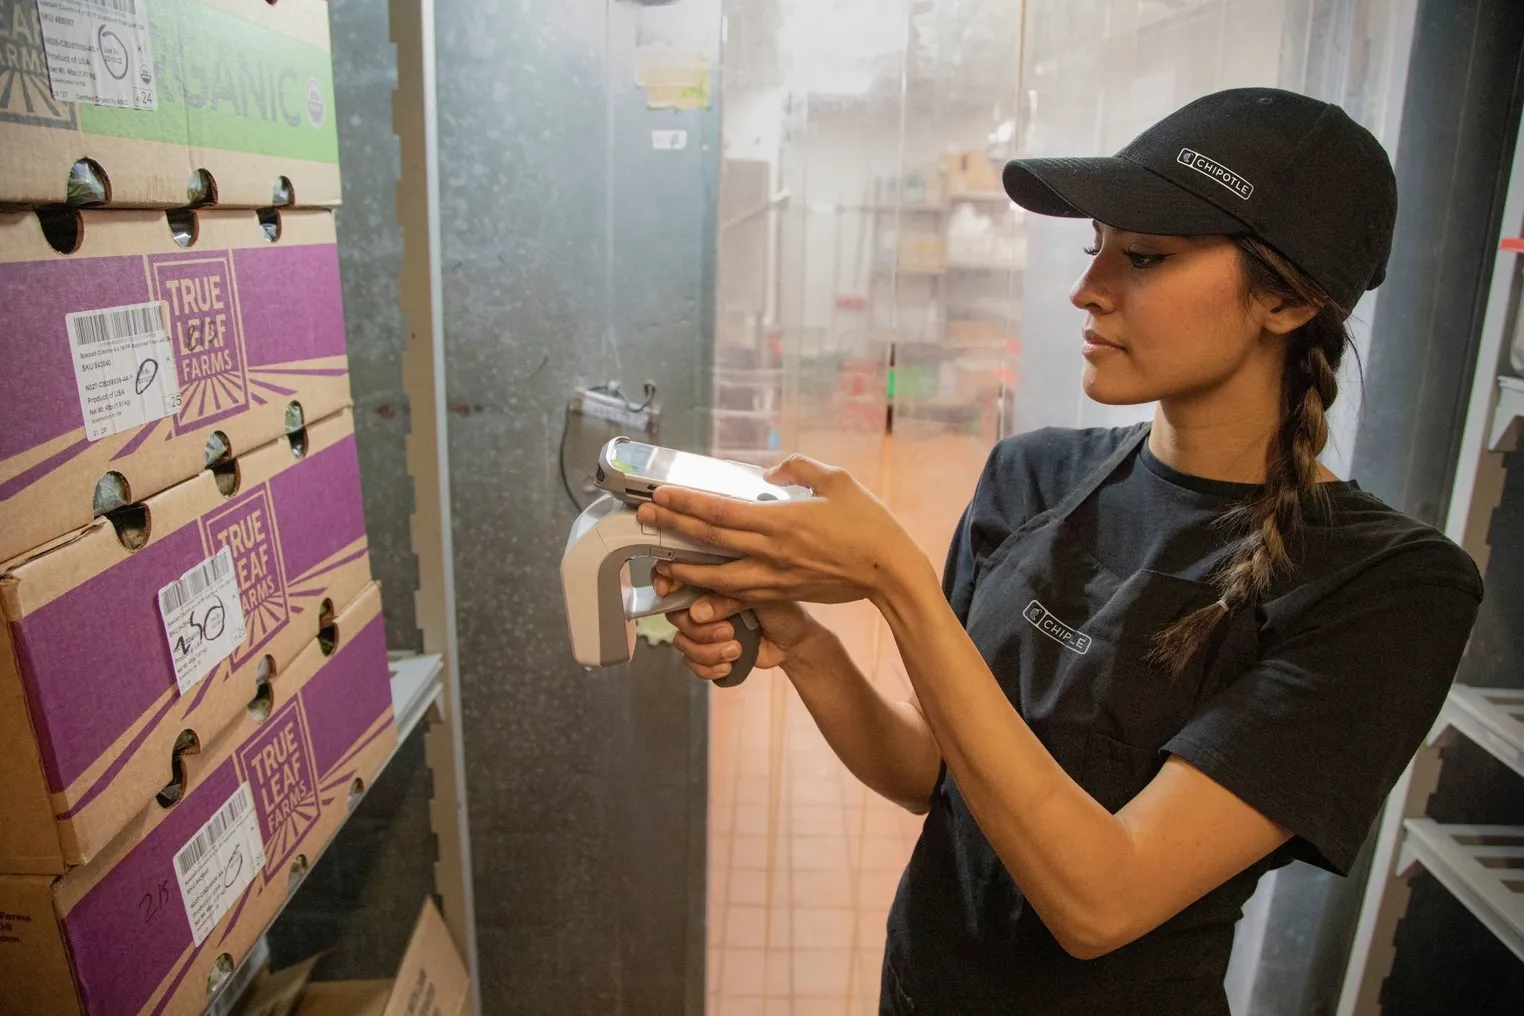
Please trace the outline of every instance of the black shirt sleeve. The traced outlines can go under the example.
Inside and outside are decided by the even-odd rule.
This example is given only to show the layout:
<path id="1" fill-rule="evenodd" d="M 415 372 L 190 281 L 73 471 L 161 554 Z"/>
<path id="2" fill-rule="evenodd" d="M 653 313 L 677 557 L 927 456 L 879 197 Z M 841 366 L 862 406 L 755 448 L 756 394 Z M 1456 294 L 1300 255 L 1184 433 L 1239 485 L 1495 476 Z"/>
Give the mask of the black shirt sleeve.
<path id="1" fill-rule="evenodd" d="M 1408 566 L 1402 578 L 1354 582 L 1309 611 L 1244 674 L 1213 696 L 1164 748 L 1198 768 L 1267 817 L 1293 832 L 1289 855 L 1347 875 L 1386 796 L 1439 714 L 1478 611 L 1481 588 L 1466 580 L 1469 558 L 1451 548 L 1465 563 L 1453 560 L 1440 572 Z"/>

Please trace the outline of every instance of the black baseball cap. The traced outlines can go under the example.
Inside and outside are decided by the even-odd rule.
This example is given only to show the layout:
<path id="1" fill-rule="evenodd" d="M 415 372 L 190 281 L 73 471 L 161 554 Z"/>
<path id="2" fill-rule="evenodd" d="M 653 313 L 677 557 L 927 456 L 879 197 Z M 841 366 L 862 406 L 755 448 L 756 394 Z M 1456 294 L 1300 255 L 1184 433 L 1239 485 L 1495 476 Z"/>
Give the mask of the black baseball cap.
<path id="1" fill-rule="evenodd" d="M 1015 203 L 1037 214 L 1094 219 L 1118 229 L 1160 235 L 1251 234 L 1268 244 L 1310 277 L 1345 311 L 1352 309 L 1362 293 L 1383 281 L 1396 215 L 1396 181 L 1387 155 L 1375 138 L 1337 106 L 1277 88 L 1242 88 L 1216 92 L 1191 102 L 1143 132 L 1113 157 L 1025 159 L 1008 162 L 1003 173 L 1005 189 Z"/>

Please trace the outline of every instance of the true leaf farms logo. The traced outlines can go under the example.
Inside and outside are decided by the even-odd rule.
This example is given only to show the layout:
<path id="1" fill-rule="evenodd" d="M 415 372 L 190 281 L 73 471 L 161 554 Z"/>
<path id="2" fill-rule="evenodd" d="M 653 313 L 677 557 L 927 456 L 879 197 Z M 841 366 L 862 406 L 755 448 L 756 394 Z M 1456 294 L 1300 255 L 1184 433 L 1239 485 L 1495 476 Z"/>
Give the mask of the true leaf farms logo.
<path id="1" fill-rule="evenodd" d="M 202 518 L 204 540 L 209 556 L 228 546 L 231 553 L 244 617 L 248 632 L 246 643 L 231 657 L 235 669 L 258 653 L 287 623 L 290 615 L 283 562 L 275 519 L 267 487 L 262 484 Z"/>
<path id="2" fill-rule="evenodd" d="M 251 786 L 266 851 L 266 871 L 275 871 L 289 858 L 322 811 L 306 722 L 297 701 L 292 701 L 261 724 L 259 736 L 246 743 L 239 751 L 240 765 Z"/>
<path id="3" fill-rule="evenodd" d="M 195 258 L 178 258 L 172 255 L 151 259 L 157 297 L 168 305 L 170 332 L 175 351 L 177 374 L 181 388 L 182 408 L 175 421 L 179 433 L 199 429 L 248 409 L 249 397 L 239 313 L 229 253 L 224 252 Z"/>

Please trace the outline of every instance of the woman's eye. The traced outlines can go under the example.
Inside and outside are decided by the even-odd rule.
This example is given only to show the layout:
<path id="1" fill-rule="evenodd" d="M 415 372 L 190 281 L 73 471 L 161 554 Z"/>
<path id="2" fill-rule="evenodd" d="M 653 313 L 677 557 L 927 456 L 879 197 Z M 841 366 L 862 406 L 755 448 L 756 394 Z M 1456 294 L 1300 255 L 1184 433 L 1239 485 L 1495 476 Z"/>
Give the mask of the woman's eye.
<path id="1" fill-rule="evenodd" d="M 1083 253 L 1093 257 L 1099 254 L 1099 244 L 1093 243 L 1082 248 Z"/>
<path id="2" fill-rule="evenodd" d="M 1127 251 L 1125 255 L 1135 269 L 1145 269 L 1164 260 L 1166 255 L 1149 254 Z"/>

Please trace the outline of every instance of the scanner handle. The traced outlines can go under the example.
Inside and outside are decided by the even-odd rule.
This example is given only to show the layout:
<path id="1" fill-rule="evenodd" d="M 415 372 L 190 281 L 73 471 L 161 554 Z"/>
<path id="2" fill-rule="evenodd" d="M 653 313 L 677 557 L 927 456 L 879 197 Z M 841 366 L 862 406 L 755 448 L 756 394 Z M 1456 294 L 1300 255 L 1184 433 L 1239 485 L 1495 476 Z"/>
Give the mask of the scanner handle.
<path id="1" fill-rule="evenodd" d="M 741 656 L 732 662 L 730 674 L 713 682 L 719 687 L 726 688 L 734 687 L 742 683 L 755 665 L 759 652 L 763 633 L 759 621 L 751 610 L 745 610 L 730 618 L 736 639 L 741 645 Z"/>
<path id="2" fill-rule="evenodd" d="M 684 586 L 664 597 L 658 597 L 652 587 L 626 587 L 624 605 L 626 616 L 630 620 L 687 609 L 707 590 Z M 759 652 L 762 633 L 760 623 L 752 611 L 746 610 L 730 618 L 735 637 L 742 647 L 741 657 L 731 663 L 731 673 L 713 683 L 720 687 L 733 687 L 742 683 L 754 666 Z"/>

